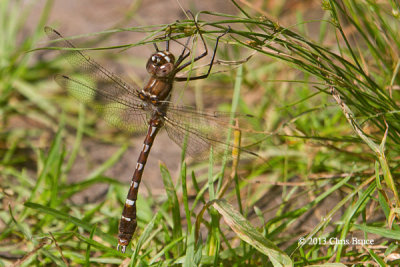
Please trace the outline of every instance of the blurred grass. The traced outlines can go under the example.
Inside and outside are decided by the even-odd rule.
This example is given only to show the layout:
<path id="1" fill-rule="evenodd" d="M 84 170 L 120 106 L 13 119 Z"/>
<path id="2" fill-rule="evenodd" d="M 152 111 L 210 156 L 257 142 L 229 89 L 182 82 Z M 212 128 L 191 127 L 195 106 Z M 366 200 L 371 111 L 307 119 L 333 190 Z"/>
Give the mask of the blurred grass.
<path id="1" fill-rule="evenodd" d="M 138 230 L 134 237 L 132 249 L 125 255 L 115 250 L 118 223 L 128 185 L 103 174 L 120 160 L 127 148 L 124 144 L 108 160 L 92 169 L 82 182 L 69 182 L 71 172 L 84 148 L 85 138 L 103 142 L 122 139 L 111 132 L 94 137 L 94 131 L 98 132 L 97 117 L 57 88 L 51 79 L 52 74 L 60 72 L 63 67 L 57 58 L 47 61 L 26 52 L 35 49 L 51 9 L 52 1 L 48 1 L 31 36 L 20 37 L 30 6 L 22 6 L 20 1 L 1 1 L 1 5 L 0 42 L 0 199 L 0 266 L 107 265 L 123 264 L 131 266 L 211 265 L 254 266 L 302 266 L 332 262 L 357 265 L 395 265 L 400 263 L 398 178 L 399 138 L 398 90 L 399 78 L 399 3 L 394 1 L 332 1 L 324 1 L 319 9 L 321 20 L 306 21 L 308 6 L 300 7 L 295 15 L 297 21 L 286 28 L 269 17 L 256 13 L 263 10 L 258 7 L 235 4 L 240 12 L 238 16 L 205 12 L 198 15 L 207 40 L 215 42 L 215 36 L 230 26 L 229 36 L 223 38 L 219 57 L 229 60 L 243 59 L 254 51 L 259 52 L 240 67 L 211 77 L 198 84 L 214 87 L 235 88 L 233 105 L 221 105 L 221 109 L 230 110 L 237 104 L 237 112 L 254 114 L 264 119 L 261 123 L 251 122 L 254 130 L 264 132 L 266 139 L 260 146 L 258 153 L 268 159 L 267 163 L 243 156 L 236 170 L 229 175 L 230 164 L 220 167 L 212 161 L 194 166 L 187 166 L 183 155 L 179 177 L 172 177 L 165 165 L 159 165 L 166 191 L 164 197 L 138 197 Z M 104 197 L 95 202 L 74 203 L 70 198 L 101 184 L 107 184 L 108 190 Z M 162 35 L 169 24 L 120 30 L 147 32 L 145 39 L 133 44 L 105 48 L 127 48 L 152 42 L 154 37 Z M 175 38 L 183 38 L 194 29 L 191 21 L 174 22 Z M 345 243 L 354 237 L 375 242 L 364 246 Z M 274 8 L 277 18 L 291 3 L 283 1 Z M 208 95 L 196 94 L 196 103 L 205 103 Z M 113 31 L 98 33 L 99 38 L 111 38 Z M 310 37 L 311 25 L 319 31 Z M 228 187 L 221 186 L 227 179 L 231 179 Z"/>

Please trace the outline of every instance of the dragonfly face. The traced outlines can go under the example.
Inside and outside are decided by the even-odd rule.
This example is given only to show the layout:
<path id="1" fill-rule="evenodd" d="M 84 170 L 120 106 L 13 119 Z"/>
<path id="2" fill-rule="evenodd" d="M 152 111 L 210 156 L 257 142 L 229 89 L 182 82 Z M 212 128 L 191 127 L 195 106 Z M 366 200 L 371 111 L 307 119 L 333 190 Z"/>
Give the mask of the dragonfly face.
<path id="1" fill-rule="evenodd" d="M 172 78 L 173 74 L 175 60 L 174 56 L 168 51 L 161 51 L 154 53 L 149 59 L 146 66 L 147 71 L 155 78 L 157 79 Z"/>

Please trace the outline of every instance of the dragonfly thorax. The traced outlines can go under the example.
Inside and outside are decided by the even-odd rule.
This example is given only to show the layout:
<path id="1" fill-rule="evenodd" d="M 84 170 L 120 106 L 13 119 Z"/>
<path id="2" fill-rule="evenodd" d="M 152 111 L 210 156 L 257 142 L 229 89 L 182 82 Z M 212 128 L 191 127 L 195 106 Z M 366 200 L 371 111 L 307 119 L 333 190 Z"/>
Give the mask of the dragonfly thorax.
<path id="1" fill-rule="evenodd" d="M 149 59 L 146 66 L 147 71 L 154 77 L 157 78 L 166 78 L 172 74 L 174 69 L 175 58 L 174 58 L 173 54 L 167 51 L 159 51 L 155 53 L 149 58 Z"/>

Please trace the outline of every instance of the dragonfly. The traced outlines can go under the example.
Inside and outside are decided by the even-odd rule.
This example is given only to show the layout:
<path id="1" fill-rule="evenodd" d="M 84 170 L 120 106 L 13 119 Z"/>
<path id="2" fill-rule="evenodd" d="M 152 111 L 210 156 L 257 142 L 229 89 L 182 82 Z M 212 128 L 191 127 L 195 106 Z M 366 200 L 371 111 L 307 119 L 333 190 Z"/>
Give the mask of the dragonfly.
<path id="1" fill-rule="evenodd" d="M 196 158 L 206 158 L 211 148 L 216 152 L 234 146 L 225 140 L 231 128 L 231 113 L 199 111 L 192 107 L 175 105 L 171 100 L 171 94 L 174 82 L 183 82 L 204 79 L 210 75 L 220 38 L 229 32 L 230 27 L 217 36 L 215 45 L 207 72 L 201 75 L 184 77 L 177 74 L 193 63 L 207 56 L 208 48 L 197 21 L 193 17 L 195 26 L 204 50 L 200 55 L 187 59 L 194 52 L 188 47 L 190 36 L 177 58 L 170 52 L 170 32 L 166 38 L 165 49 L 161 51 L 154 42 L 155 51 L 147 61 L 146 69 L 150 77 L 146 85 L 141 89 L 128 83 L 92 59 L 85 53 L 78 49 L 57 31 L 49 27 L 45 27 L 45 34 L 60 47 L 68 48 L 59 51 L 73 67 L 83 71 L 77 78 L 64 75 L 58 75 L 54 78 L 60 86 L 67 89 L 82 102 L 88 104 L 103 114 L 106 120 L 123 130 L 130 132 L 147 132 L 136 164 L 120 220 L 117 250 L 125 253 L 126 249 L 132 238 L 137 226 L 136 208 L 138 192 L 145 165 L 157 133 L 164 128 L 170 138 L 181 147 L 185 146 L 186 152 Z"/>

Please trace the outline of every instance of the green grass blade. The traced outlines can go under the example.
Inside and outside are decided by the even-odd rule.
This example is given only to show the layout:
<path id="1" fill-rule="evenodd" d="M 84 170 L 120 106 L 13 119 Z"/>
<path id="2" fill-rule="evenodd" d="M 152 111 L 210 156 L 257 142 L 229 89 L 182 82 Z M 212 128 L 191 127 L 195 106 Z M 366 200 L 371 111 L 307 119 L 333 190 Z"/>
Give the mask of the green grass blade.
<path id="1" fill-rule="evenodd" d="M 86 249 L 85 260 L 85 266 L 89 267 L 90 265 L 90 251 L 91 245 L 89 242 Z M 97 227 L 97 224 L 95 224 L 92 228 L 92 230 L 90 232 L 89 239 L 92 240 L 93 240 L 93 238 L 95 231 Z"/>
<path id="2" fill-rule="evenodd" d="M 180 208 L 175 188 L 171 178 L 170 174 L 165 165 L 161 164 L 160 163 L 160 168 L 161 174 L 166 192 L 168 197 L 169 206 L 172 210 L 173 226 L 172 232 L 173 231 L 172 235 L 173 239 L 177 240 L 181 235 L 182 237 L 182 228 L 180 212 Z M 181 250 L 182 252 L 182 245 L 180 244 L 175 247 L 179 255 Z"/>
<path id="3" fill-rule="evenodd" d="M 274 266 L 293 266 L 293 263 L 287 254 L 286 254 L 278 248 L 276 246 L 273 242 L 267 239 L 255 228 L 237 211 L 229 204 L 224 200 L 215 200 L 212 205 L 222 216 L 227 225 L 237 234 L 239 238 L 247 243 L 268 257 L 271 261 Z"/>
<path id="4" fill-rule="evenodd" d="M 43 167 L 29 198 L 28 198 L 27 202 L 29 202 L 35 197 L 37 197 L 36 194 L 43 180 L 48 174 L 51 170 L 52 167 L 55 162 L 57 154 L 61 153 L 60 152 L 61 146 L 63 127 L 62 125 L 57 132 L 54 139 L 53 140 L 49 150 L 47 158 L 45 160 Z"/>
<path id="5" fill-rule="evenodd" d="M 154 227 L 157 222 L 161 217 L 161 213 L 159 212 L 155 214 L 151 220 L 147 225 L 140 237 L 135 247 L 134 253 L 133 253 L 131 258 L 130 265 L 131 267 L 136 266 L 137 266 L 137 262 L 139 259 L 139 253 L 143 245 L 151 235 L 152 232 Z"/>
<path id="6" fill-rule="evenodd" d="M 189 208 L 188 198 L 187 183 L 187 178 L 186 163 L 184 162 L 182 162 L 181 172 L 180 176 L 182 181 L 182 201 L 184 206 L 186 218 L 187 226 L 187 232 L 190 233 L 192 232 L 191 213 L 191 212 Z"/>
<path id="7" fill-rule="evenodd" d="M 400 231 L 398 230 L 393 230 L 380 227 L 369 226 L 365 225 L 354 224 L 354 228 L 355 227 L 365 232 L 378 235 L 383 237 L 398 240 L 400 240 Z"/>
<path id="8" fill-rule="evenodd" d="M 35 203 L 29 202 L 27 202 L 23 205 L 29 208 L 34 209 L 38 211 L 52 216 L 62 221 L 66 221 L 71 223 L 89 232 L 92 230 L 93 226 L 90 224 L 79 219 L 68 214 L 52 208 L 48 207 Z M 98 229 L 96 229 L 95 232 L 96 236 L 100 237 L 110 244 L 114 245 L 117 241 L 115 237 L 108 234 L 104 233 Z"/>

